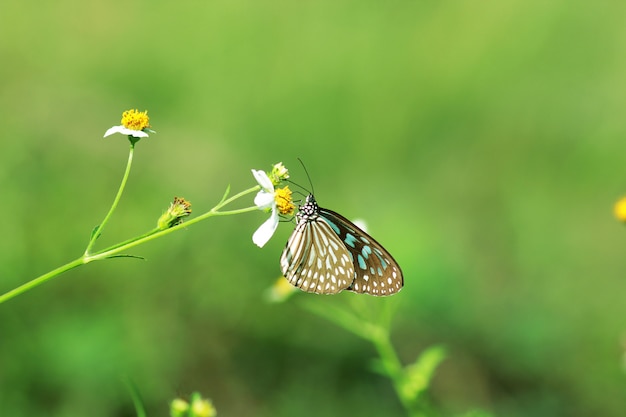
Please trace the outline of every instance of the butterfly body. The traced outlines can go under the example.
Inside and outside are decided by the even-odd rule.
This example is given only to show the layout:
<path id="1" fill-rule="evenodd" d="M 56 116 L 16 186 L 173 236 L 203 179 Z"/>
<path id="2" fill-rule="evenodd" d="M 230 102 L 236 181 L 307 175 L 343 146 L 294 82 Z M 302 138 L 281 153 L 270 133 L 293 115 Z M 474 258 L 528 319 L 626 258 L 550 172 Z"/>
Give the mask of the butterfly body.
<path id="1" fill-rule="evenodd" d="M 390 295 L 399 291 L 403 285 L 403 276 L 400 267 L 389 253 L 369 235 L 344 217 L 333 211 L 319 207 L 312 194 L 307 197 L 304 205 L 300 206 L 297 218 L 298 222 L 281 256 L 281 267 L 283 274 L 291 284 L 304 291 L 322 294 L 335 294 L 345 290 L 379 296 Z"/>

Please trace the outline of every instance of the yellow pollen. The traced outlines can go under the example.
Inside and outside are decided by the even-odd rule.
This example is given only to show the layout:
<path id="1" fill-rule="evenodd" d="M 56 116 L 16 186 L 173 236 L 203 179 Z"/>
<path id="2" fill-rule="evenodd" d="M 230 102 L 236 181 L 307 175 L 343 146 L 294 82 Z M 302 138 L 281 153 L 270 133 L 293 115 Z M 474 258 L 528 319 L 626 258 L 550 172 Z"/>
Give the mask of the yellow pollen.
<path id="1" fill-rule="evenodd" d="M 122 116 L 121 124 L 127 129 L 140 131 L 146 128 L 150 127 L 147 111 L 141 112 L 135 109 L 131 109 L 124 112 Z"/>
<path id="2" fill-rule="evenodd" d="M 292 192 L 287 185 L 283 188 L 279 188 L 275 189 L 275 199 L 279 213 L 285 215 L 292 215 L 295 210 L 295 206 L 292 202 L 292 197 L 291 199 Z"/>

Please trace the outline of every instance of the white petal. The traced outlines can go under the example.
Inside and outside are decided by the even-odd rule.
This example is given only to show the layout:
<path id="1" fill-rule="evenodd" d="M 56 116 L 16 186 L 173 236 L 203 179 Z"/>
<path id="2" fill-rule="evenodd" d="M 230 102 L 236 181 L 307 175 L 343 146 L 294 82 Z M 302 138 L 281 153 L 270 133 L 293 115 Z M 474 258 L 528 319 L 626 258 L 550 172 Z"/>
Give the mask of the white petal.
<path id="1" fill-rule="evenodd" d="M 149 135 L 145 132 L 141 130 L 136 130 L 126 129 L 128 133 L 125 134 L 130 135 L 134 137 L 148 137 Z"/>
<path id="2" fill-rule="evenodd" d="M 264 222 L 254 233 L 252 239 L 257 246 L 262 247 L 267 243 L 274 233 L 277 227 L 279 222 L 279 218 L 277 213 L 274 209 L 269 219 Z"/>
<path id="3" fill-rule="evenodd" d="M 270 193 L 265 191 L 259 191 L 255 197 L 254 202 L 256 206 L 260 209 L 266 209 L 271 207 L 275 205 L 274 193 Z"/>
<path id="4" fill-rule="evenodd" d="M 111 135 L 115 133 L 120 133 L 128 136 L 129 135 L 135 137 L 146 137 L 150 136 L 146 133 L 140 130 L 136 130 L 128 129 L 123 126 L 119 125 L 121 126 L 115 126 L 111 128 L 106 131 L 103 137 L 106 137 Z"/>
<path id="5" fill-rule="evenodd" d="M 125 128 L 122 126 L 114 126 L 106 131 L 103 137 L 106 137 L 111 135 L 115 133 L 121 133 L 121 131 L 120 130 Z"/>
<path id="6" fill-rule="evenodd" d="M 264 190 L 269 192 L 274 193 L 274 187 L 271 181 L 265 171 L 259 170 L 254 170 L 253 168 L 252 172 L 257 182 L 262 188 Z"/>

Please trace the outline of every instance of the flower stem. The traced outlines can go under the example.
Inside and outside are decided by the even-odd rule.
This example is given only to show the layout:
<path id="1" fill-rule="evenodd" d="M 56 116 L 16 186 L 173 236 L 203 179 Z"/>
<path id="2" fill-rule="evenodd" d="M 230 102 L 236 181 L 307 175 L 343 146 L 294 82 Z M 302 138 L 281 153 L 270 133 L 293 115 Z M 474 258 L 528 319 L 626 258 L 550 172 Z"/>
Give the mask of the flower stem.
<path id="1" fill-rule="evenodd" d="M 137 417 L 145 417 L 147 416 L 144 405 L 137 387 L 129 377 L 124 377 L 124 381 L 126 385 L 133 402 L 135 408 L 135 412 Z"/>
<path id="2" fill-rule="evenodd" d="M 120 200 L 131 170 L 132 163 L 134 151 L 134 143 L 135 142 L 131 141 L 128 160 L 126 168 L 119 188 L 112 205 L 105 217 L 102 221 L 94 230 L 92 234 L 89 242 L 84 253 L 84 256 L 87 257 L 91 251 L 97 239 L 100 235 L 104 227 L 111 217 L 118 204 Z"/>
<path id="3" fill-rule="evenodd" d="M 89 252 L 97 235 L 110 216 L 118 202 L 127 179 L 132 159 L 132 145 L 131 148 L 131 154 L 125 175 L 113 205 L 102 224 L 98 228 L 84 254 L 78 258 L 63 265 L 5 293 L 0 296 L 0 304 L 38 286 L 63 273 L 69 270 L 84 264 L 117 256 L 126 250 L 176 231 L 211 217 L 239 214 L 258 210 L 258 206 L 253 206 L 240 209 L 225 211 L 218 211 L 223 207 L 244 196 L 260 189 L 258 185 L 243 191 L 227 199 L 224 199 L 209 211 L 197 217 L 186 222 L 164 230 L 156 228 L 141 235 L 113 245 L 92 254 Z"/>
<path id="4" fill-rule="evenodd" d="M 81 257 L 44 274 L 28 282 L 9 291 L 4 294 L 0 295 L 0 304 L 16 296 L 42 284 L 47 281 L 69 270 L 86 263 L 82 255 Z"/>
<path id="5" fill-rule="evenodd" d="M 310 311 L 329 320 L 373 344 L 378 354 L 382 367 L 381 371 L 389 378 L 395 390 L 400 402 L 410 417 L 425 417 L 426 413 L 422 410 L 422 406 L 407 394 L 404 388 L 406 383 L 406 373 L 391 341 L 389 327 L 389 303 L 385 304 L 385 310 L 381 313 L 376 313 L 374 317 L 368 318 L 371 312 L 371 308 L 356 302 L 352 304 L 352 310 L 336 306 L 322 305 L 316 302 L 304 302 L 303 306 Z M 354 300 L 359 300 L 355 296 Z"/>
<path id="6" fill-rule="evenodd" d="M 378 353 L 385 372 L 390 379 L 400 401 L 410 417 L 424 417 L 424 414 L 416 408 L 415 402 L 405 394 L 403 387 L 405 383 L 404 378 L 404 373 L 402 364 L 391 341 L 389 331 L 381 326 L 375 326 L 376 331 L 370 333 L 368 339 L 374 346 Z"/>

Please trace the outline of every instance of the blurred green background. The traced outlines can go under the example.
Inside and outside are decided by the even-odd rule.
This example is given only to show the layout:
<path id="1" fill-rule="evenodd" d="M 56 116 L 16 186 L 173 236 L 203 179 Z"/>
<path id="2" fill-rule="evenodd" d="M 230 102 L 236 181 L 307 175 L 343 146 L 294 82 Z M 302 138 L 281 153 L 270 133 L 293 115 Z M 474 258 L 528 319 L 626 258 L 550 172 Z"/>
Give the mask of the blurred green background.
<path id="1" fill-rule="evenodd" d="M 287 165 L 297 183 L 309 184 L 296 158 L 304 159 L 321 205 L 368 222 L 370 232 L 392 252 L 404 270 L 406 287 L 399 295 L 384 300 L 368 297 L 366 303 L 390 303 L 397 309 L 392 337 L 405 364 L 431 344 L 445 344 L 450 355 L 437 372 L 429 400 L 445 416 L 481 409 L 503 416 L 622 416 L 626 407 L 624 274 L 626 231 L 612 216 L 612 204 L 625 192 L 626 4 L 567 1 L 444 2 L 419 1 L 267 2 L 58 1 L 33 3 L 8 0 L 0 5 L 0 120 L 1 124 L 0 293 L 82 254 L 91 230 L 107 212 L 124 170 L 128 145 L 122 135 L 101 139 L 127 108 L 147 109 L 157 134 L 139 143 L 127 191 L 97 247 L 103 247 L 149 230 L 174 196 L 185 196 L 197 215 L 213 207 L 229 183 L 235 192 L 254 185 L 250 168 L 266 169 L 279 160 Z M 166 416 L 168 400 L 197 390 L 214 400 L 220 416 L 286 416 L 405 415 L 388 381 L 369 369 L 376 352 L 366 342 L 301 308 L 304 296 L 329 304 L 344 304 L 353 294 L 325 297 L 299 293 L 284 304 L 268 304 L 262 296 L 279 275 L 278 257 L 293 226 L 285 222 L 263 250 L 253 245 L 250 236 L 267 216 L 253 213 L 209 220 L 131 251 L 147 260 L 120 259 L 83 266 L 0 306 L 0 413 L 4 416 L 133 416 L 135 411 L 121 376 L 128 376 L 139 387 L 150 416 Z"/>

